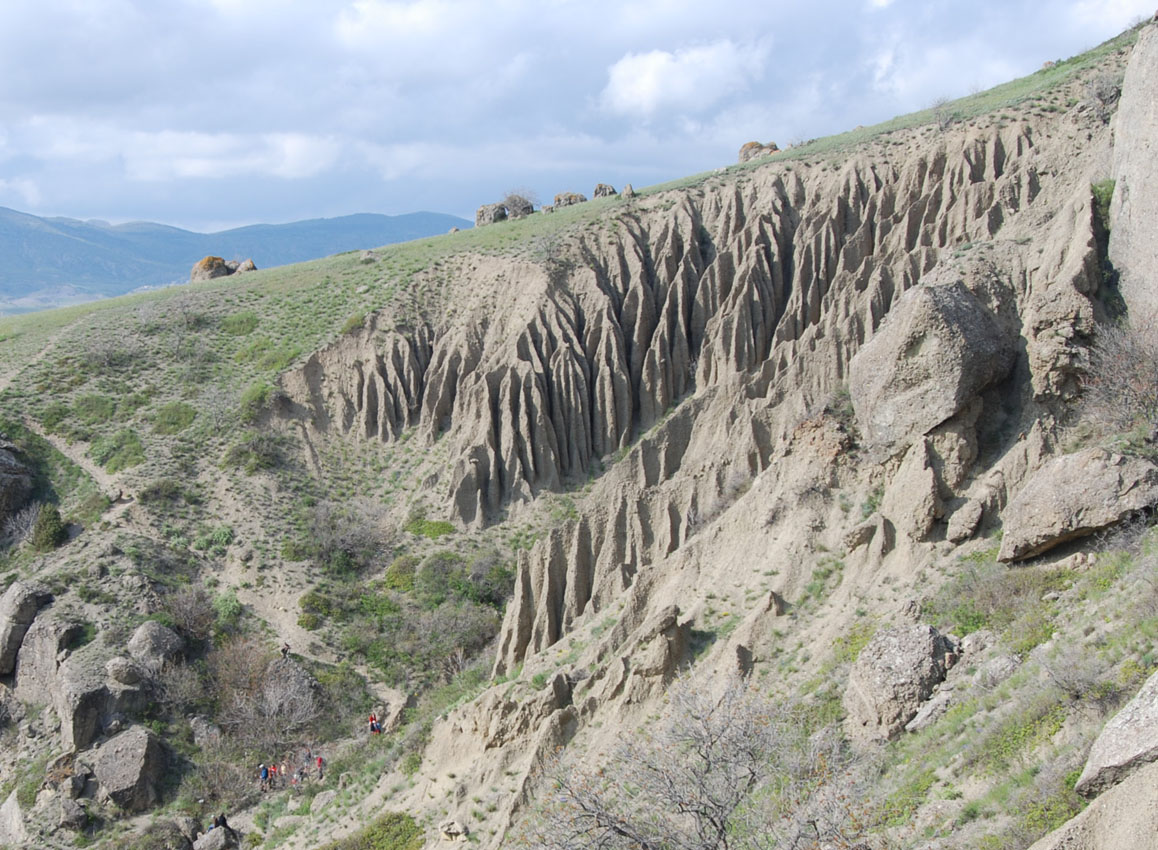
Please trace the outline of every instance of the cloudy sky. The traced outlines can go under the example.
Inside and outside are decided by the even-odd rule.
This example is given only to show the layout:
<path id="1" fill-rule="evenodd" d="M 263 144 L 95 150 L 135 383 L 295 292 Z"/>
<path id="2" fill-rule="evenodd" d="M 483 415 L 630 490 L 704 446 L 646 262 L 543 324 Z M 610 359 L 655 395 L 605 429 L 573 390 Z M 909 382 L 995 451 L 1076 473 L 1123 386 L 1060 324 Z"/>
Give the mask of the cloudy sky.
<path id="1" fill-rule="evenodd" d="M 597 181 L 642 186 L 729 164 L 746 140 L 793 142 L 875 122 L 1034 71 L 1046 60 L 1067 57 L 1105 40 L 1155 9 L 1153 0 L 351 0 L 0 0 L 0 205 L 40 214 L 123 221 L 154 220 L 200 230 L 362 212 L 443 211 L 471 217 L 476 206 L 523 186 L 547 201 L 559 190 L 588 192 Z"/>

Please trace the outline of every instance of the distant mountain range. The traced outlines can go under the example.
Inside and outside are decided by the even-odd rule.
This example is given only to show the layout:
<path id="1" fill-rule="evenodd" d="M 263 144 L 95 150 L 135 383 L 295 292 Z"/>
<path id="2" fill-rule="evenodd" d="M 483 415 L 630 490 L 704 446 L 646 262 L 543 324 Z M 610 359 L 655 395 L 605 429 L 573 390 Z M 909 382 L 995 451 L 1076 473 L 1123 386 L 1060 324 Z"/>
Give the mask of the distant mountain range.
<path id="1" fill-rule="evenodd" d="M 259 268 L 288 264 L 357 249 L 374 247 L 447 232 L 451 227 L 470 228 L 470 221 L 446 214 L 419 212 L 396 216 L 362 214 L 273 225 L 260 224 L 207 234 L 149 222 L 119 224 L 63 218 L 44 218 L 0 207 L 0 314 L 26 311 L 123 294 L 142 287 L 165 285 L 188 280 L 192 265 L 207 254 L 232 259 L 252 258 Z"/>

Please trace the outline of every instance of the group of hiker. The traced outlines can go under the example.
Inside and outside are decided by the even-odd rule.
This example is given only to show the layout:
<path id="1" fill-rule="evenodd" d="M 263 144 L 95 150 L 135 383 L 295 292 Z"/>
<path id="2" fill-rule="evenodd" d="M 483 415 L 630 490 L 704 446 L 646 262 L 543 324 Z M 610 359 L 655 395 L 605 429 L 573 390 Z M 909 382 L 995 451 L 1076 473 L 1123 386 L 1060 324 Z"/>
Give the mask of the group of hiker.
<path id="1" fill-rule="evenodd" d="M 259 764 L 259 785 L 262 792 L 288 787 L 297 789 L 313 776 L 320 780 L 324 779 L 325 760 L 323 756 L 314 754 L 307 748 L 299 766 L 291 771 L 291 758 L 284 759 L 279 763 L 275 762 Z"/>

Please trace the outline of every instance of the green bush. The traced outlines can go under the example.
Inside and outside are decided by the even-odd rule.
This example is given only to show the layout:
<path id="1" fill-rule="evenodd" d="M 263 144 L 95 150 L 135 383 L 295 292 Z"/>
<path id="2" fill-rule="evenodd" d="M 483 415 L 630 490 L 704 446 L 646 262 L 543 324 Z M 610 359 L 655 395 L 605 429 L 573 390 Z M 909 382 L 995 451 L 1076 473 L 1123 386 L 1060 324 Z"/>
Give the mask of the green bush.
<path id="1" fill-rule="evenodd" d="M 284 369 L 298 357 L 301 352 L 300 347 L 289 345 L 279 345 L 268 339 L 263 338 L 255 340 L 245 348 L 238 352 L 235 359 L 240 363 L 252 363 L 259 369 L 267 371 L 280 371 Z"/>
<path id="2" fill-rule="evenodd" d="M 354 314 L 349 317 L 343 326 L 341 333 L 344 335 L 360 329 L 365 325 L 365 314 L 360 312 Z"/>
<path id="3" fill-rule="evenodd" d="M 423 833 L 421 829 L 409 815 L 401 813 L 388 813 L 353 835 L 324 846 L 321 850 L 419 850 L 423 845 Z M 416 754 L 411 754 L 403 763 L 405 769 L 409 759 Z M 417 765 L 411 773 L 417 771 Z"/>
<path id="4" fill-rule="evenodd" d="M 78 397 L 72 414 L 81 422 L 88 425 L 102 424 L 113 419 L 116 413 L 117 406 L 115 401 L 110 397 L 99 395 L 92 394 Z"/>
<path id="5" fill-rule="evenodd" d="M 252 311 L 243 311 L 226 317 L 222 322 L 221 326 L 223 331 L 228 334 L 235 336 L 241 336 L 249 334 L 258 326 L 259 322 L 257 315 Z"/>
<path id="6" fill-rule="evenodd" d="M 321 618 L 316 614 L 308 612 L 302 612 L 297 619 L 297 624 L 302 628 L 311 631 L 318 629 L 322 623 Z"/>
<path id="7" fill-rule="evenodd" d="M 240 416 L 245 423 L 252 424 L 265 412 L 273 398 L 274 390 L 272 386 L 264 382 L 250 385 L 243 392 L 240 401 Z"/>
<path id="8" fill-rule="evenodd" d="M 387 588 L 402 592 L 411 592 L 414 587 L 416 568 L 420 562 L 419 558 L 413 555 L 401 555 L 390 564 L 385 573 L 384 583 Z"/>
<path id="9" fill-rule="evenodd" d="M 113 473 L 138 465 L 145 460 L 144 448 L 138 436 L 130 429 L 122 429 L 107 437 L 101 438 L 94 442 L 89 453 L 97 463 Z"/>
<path id="10" fill-rule="evenodd" d="M 40 414 L 40 420 L 46 430 L 50 433 L 56 433 L 63 422 L 71 416 L 71 408 L 66 404 L 62 402 L 51 402 L 44 407 Z"/>
<path id="11" fill-rule="evenodd" d="M 419 509 L 412 512 L 407 522 L 403 527 L 408 532 L 431 539 L 435 539 L 454 533 L 456 529 L 452 523 L 444 521 L 431 521 L 426 519 L 425 512 Z"/>
<path id="12" fill-rule="evenodd" d="M 58 508 L 54 505 L 42 505 L 39 511 L 29 539 L 31 547 L 35 550 L 40 552 L 49 551 L 56 548 L 67 540 L 68 533 Z"/>
<path id="13" fill-rule="evenodd" d="M 282 459 L 282 439 L 277 435 L 256 431 L 250 431 L 245 433 L 239 441 L 231 446 L 227 450 L 223 459 L 223 466 L 243 468 L 246 473 L 251 474 L 278 466 Z"/>
<path id="14" fill-rule="evenodd" d="M 154 432 L 163 435 L 171 435 L 176 434 L 188 427 L 194 420 L 196 416 L 196 410 L 187 403 L 176 401 L 167 404 L 158 409 L 153 418 L 153 424 Z"/>

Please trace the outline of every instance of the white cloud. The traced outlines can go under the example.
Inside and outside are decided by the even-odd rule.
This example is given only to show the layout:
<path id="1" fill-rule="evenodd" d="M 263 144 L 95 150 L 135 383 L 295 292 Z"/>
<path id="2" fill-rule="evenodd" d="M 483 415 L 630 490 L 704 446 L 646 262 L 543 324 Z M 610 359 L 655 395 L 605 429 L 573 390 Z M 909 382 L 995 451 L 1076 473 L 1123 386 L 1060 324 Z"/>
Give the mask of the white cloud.
<path id="1" fill-rule="evenodd" d="M 18 203 L 22 206 L 29 207 L 35 207 L 41 203 L 42 194 L 36 183 L 30 179 L 20 178 L 0 179 L 0 198 L 10 203 Z M 8 201 L 10 196 L 12 200 Z"/>
<path id="2" fill-rule="evenodd" d="M 126 174 L 130 179 L 148 181 L 184 179 L 227 178 L 268 176 L 291 180 L 311 177 L 329 170 L 338 160 L 342 145 L 332 138 L 296 133 L 275 133 L 256 135 L 164 131 L 159 133 L 132 133 L 125 141 L 123 156 Z"/>
<path id="3" fill-rule="evenodd" d="M 702 111 L 728 95 L 744 89 L 763 74 L 769 44 L 737 44 L 727 38 L 706 45 L 679 49 L 673 52 L 659 50 L 625 55 L 608 69 L 608 82 L 600 97 L 602 105 L 610 111 L 623 114 L 651 114 L 670 108 L 692 111 Z"/>

